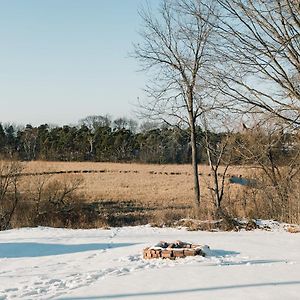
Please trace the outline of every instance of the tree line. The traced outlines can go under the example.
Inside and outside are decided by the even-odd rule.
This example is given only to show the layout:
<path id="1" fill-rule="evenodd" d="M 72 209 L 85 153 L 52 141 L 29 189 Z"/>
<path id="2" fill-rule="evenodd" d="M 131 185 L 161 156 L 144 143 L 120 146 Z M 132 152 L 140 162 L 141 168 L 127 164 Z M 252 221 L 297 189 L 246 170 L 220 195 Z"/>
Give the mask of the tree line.
<path id="1" fill-rule="evenodd" d="M 25 161 L 35 160 L 82 161 L 123 162 L 162 163 L 190 163 L 191 159 L 191 149 L 188 129 L 182 129 L 175 127 L 147 122 L 143 123 L 138 130 L 137 122 L 133 120 L 125 118 L 121 118 L 113 120 L 106 116 L 90 116 L 80 121 L 78 125 L 50 126 L 46 124 L 35 126 L 28 124 L 22 127 L 9 124 L 0 124 L 0 155 L 7 158 L 13 157 Z M 216 144 L 221 141 L 223 133 L 215 133 L 211 132 L 210 135 Z M 207 162 L 205 151 L 199 151 L 198 157 L 199 161 L 203 163 Z M 199 148 L 204 135 L 199 126 L 197 127 Z"/>
<path id="2" fill-rule="evenodd" d="M 79 121 L 77 125 L 52 126 L 45 124 L 34 126 L 28 124 L 24 126 L 19 126 L 8 124 L 0 124 L 0 155 L 4 158 L 13 158 L 24 161 L 38 160 L 61 161 L 132 162 L 165 164 L 184 164 L 191 163 L 191 146 L 188 128 L 182 128 L 151 122 L 144 122 L 138 128 L 138 124 L 135 120 L 124 118 L 119 118 L 113 121 L 109 116 L 89 116 Z M 245 153 L 250 151 L 251 147 L 259 149 L 264 145 L 266 154 L 272 150 L 272 154 L 278 165 L 285 164 L 287 157 L 293 153 L 298 146 L 297 134 L 277 128 L 276 131 L 272 126 L 272 134 L 266 128 L 260 128 L 261 141 L 258 146 L 253 136 L 257 135 L 258 127 L 251 129 L 241 127 L 241 130 L 222 132 L 205 131 L 201 126 L 196 126 L 197 158 L 198 163 L 210 164 L 211 160 L 216 161 L 219 157 L 221 164 L 238 164 L 257 164 L 257 157 Z M 251 136 L 252 142 L 248 143 Z"/>

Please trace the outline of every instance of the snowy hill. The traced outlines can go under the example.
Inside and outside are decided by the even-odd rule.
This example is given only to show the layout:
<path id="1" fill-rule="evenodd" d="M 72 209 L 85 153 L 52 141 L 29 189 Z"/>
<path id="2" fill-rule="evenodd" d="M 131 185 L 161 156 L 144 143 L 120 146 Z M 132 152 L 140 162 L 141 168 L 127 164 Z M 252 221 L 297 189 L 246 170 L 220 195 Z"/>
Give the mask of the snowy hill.
<path id="1" fill-rule="evenodd" d="M 184 229 L 154 228 L 147 226 L 116 228 L 105 230 L 98 229 L 88 230 L 74 230 L 47 228 L 24 228 L 0 232 L 0 299 L 188 299 L 279 299 L 300 299 L 300 234 L 292 234 L 279 229 L 271 231 L 256 230 L 249 232 L 189 232 Z M 179 240 L 210 245 L 210 251 L 206 257 L 197 256 L 172 261 L 159 259 L 147 260 L 142 259 L 142 248 L 156 244 L 160 240 L 172 241 Z"/>

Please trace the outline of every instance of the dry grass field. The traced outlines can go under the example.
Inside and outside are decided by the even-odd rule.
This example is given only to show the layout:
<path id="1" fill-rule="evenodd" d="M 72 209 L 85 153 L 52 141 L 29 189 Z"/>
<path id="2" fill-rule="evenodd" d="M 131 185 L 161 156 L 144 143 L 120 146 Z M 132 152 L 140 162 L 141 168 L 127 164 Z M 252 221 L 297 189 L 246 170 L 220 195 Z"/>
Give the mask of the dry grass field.
<path id="1" fill-rule="evenodd" d="M 35 161 L 24 164 L 24 172 L 30 173 L 62 171 L 83 171 L 87 170 L 98 171 L 97 173 L 85 173 L 70 175 L 63 174 L 53 175 L 57 180 L 62 179 L 66 176 L 78 176 L 83 177 L 84 181 L 81 190 L 89 201 L 108 200 L 120 201 L 131 200 L 141 202 L 147 205 L 154 206 L 158 205 L 162 208 L 191 205 L 193 204 L 193 182 L 191 165 L 158 165 L 115 163 L 73 162 L 57 162 Z M 210 171 L 208 166 L 200 165 L 199 170 L 201 181 L 202 194 L 205 201 L 209 201 L 210 196 L 208 188 L 211 180 L 209 175 Z M 228 175 L 243 175 L 247 172 L 244 167 L 231 167 L 228 172 Z"/>
<path id="2" fill-rule="evenodd" d="M 96 204 L 103 217 L 110 220 L 100 223 L 117 224 L 137 224 L 150 222 L 156 224 L 169 223 L 182 218 L 195 218 L 192 169 L 190 165 L 164 165 L 125 163 L 66 162 L 33 161 L 24 164 L 23 173 L 31 174 L 47 172 L 60 172 L 60 174 L 46 175 L 48 182 L 55 181 L 59 183 L 68 182 L 81 178 L 82 182 L 75 198 L 79 203 Z M 199 170 L 201 186 L 201 219 L 212 219 L 214 211 L 214 200 L 210 189 L 213 185 L 209 167 L 201 164 Z M 250 171 L 243 167 L 234 166 L 229 169 L 226 180 L 226 195 L 231 196 L 224 199 L 224 205 L 232 209 L 236 206 L 240 208 L 240 203 L 235 203 L 236 195 L 246 188 L 239 185 L 229 184 L 229 176 L 244 176 Z M 22 177 L 22 190 L 28 194 L 32 193 L 36 195 L 44 175 L 32 175 Z M 95 227 L 101 225 L 93 223 Z"/>
<path id="3" fill-rule="evenodd" d="M 20 177 L 19 190 L 23 200 L 19 205 L 18 213 L 15 218 L 15 226 L 31 226 L 32 224 L 50 226 L 90 227 L 131 225 L 150 223 L 157 224 L 172 224 L 176 221 L 183 218 L 195 218 L 193 182 L 192 170 L 190 165 L 164 165 L 125 163 L 64 162 L 35 161 L 22 163 L 24 176 Z M 260 175 L 253 166 L 231 166 L 228 171 L 225 180 L 225 192 L 222 207 L 230 216 L 251 218 L 267 216 L 272 217 L 276 208 L 280 213 L 280 202 L 274 204 L 271 195 L 272 187 L 266 185 L 262 189 L 260 176 L 258 180 L 259 185 L 247 186 L 232 183 L 228 180 L 233 176 L 247 178 Z M 201 191 L 200 220 L 212 220 L 216 217 L 215 212 L 213 188 L 213 176 L 211 176 L 209 166 L 199 165 Z M 60 198 L 72 185 L 76 187 L 71 193 L 67 192 L 66 202 L 61 202 Z M 295 210 L 293 202 L 287 209 Z M 222 174 L 222 167 L 218 174 Z M 28 211 L 27 215 L 21 212 Z M 282 215 L 283 219 L 287 216 Z"/>

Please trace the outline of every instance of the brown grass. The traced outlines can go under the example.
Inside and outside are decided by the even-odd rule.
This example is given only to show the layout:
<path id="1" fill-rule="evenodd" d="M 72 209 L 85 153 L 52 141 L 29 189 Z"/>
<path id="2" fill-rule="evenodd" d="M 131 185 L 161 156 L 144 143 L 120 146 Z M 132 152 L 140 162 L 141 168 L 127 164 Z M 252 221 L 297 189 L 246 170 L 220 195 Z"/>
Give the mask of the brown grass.
<path id="1" fill-rule="evenodd" d="M 135 164 L 107 163 L 79 162 L 52 162 L 36 161 L 25 164 L 24 172 L 66 171 L 101 170 L 105 170 L 105 173 L 84 173 L 80 174 L 84 179 L 85 183 L 81 190 L 87 197 L 88 201 L 107 200 L 113 200 L 117 201 L 124 200 L 131 200 L 141 202 L 148 205 L 153 206 L 159 205 L 161 208 L 177 206 L 193 205 L 193 180 L 190 165 L 157 165 Z M 208 166 L 200 165 L 198 170 L 202 175 L 201 185 L 203 198 L 207 200 L 211 198 L 206 184 L 210 181 Z M 232 167 L 229 171 L 229 175 L 237 175 L 245 173 L 245 168 L 237 167 Z M 59 179 L 61 175 L 52 175 Z"/>
<path id="2" fill-rule="evenodd" d="M 42 225 L 47 226 L 82 227 L 86 228 L 104 226 L 112 226 L 133 225 L 151 223 L 158 225 L 171 225 L 182 219 L 195 218 L 192 169 L 190 165 L 158 165 L 113 163 L 69 162 L 51 162 L 37 161 L 24 164 L 23 172 L 28 175 L 20 177 L 20 185 L 19 190 L 22 201 L 14 218 L 13 227 Z M 257 178 L 259 184 L 263 183 L 261 175 L 255 167 L 239 166 L 229 167 L 225 184 L 225 195 L 222 204 L 222 208 L 229 216 L 255 218 L 276 218 L 280 216 L 277 212 L 280 202 L 271 203 L 272 187 L 268 186 L 247 187 L 236 184 L 230 184 L 228 179 L 232 176 L 242 176 L 246 178 Z M 210 167 L 200 164 L 199 169 L 201 188 L 200 219 L 205 220 L 212 220 L 217 217 L 211 190 L 213 178 L 210 174 Z M 67 197 L 65 205 L 57 207 L 49 199 L 56 200 L 63 187 L 80 181 L 83 178 L 83 184 Z M 296 215 L 289 213 L 298 222 L 300 214 L 300 208 L 289 204 L 289 210 L 297 210 Z M 38 193 L 39 187 L 43 189 L 42 194 Z M 52 174 L 40 174 L 44 172 L 52 172 Z M 281 219 L 286 220 L 285 214 Z M 53 172 L 61 172 L 54 175 Z"/>
<path id="3" fill-rule="evenodd" d="M 77 206 L 71 218 L 70 225 L 65 224 L 66 217 L 60 214 L 46 217 L 42 222 L 35 225 L 82 227 L 114 226 L 131 225 L 151 223 L 157 225 L 170 225 L 183 218 L 195 218 L 192 169 L 190 165 L 164 165 L 124 163 L 61 162 L 35 161 L 24 164 L 24 173 L 60 172 L 81 171 L 80 174 L 58 174 L 21 177 L 21 190 L 24 194 L 24 199 L 28 199 L 24 205 L 34 205 L 38 187 L 43 180 L 47 179 L 45 186 L 52 182 L 70 182 L 79 177 L 84 179 L 83 184 L 74 196 L 74 202 Z M 210 170 L 208 166 L 200 165 L 199 169 L 201 186 L 201 206 L 200 219 L 210 220 L 214 218 L 214 202 L 208 186 L 212 186 L 212 178 L 209 174 Z M 226 183 L 226 189 L 228 196 L 224 201 L 224 205 L 229 213 L 239 211 L 239 215 L 244 215 L 240 203 L 235 203 L 244 186 L 230 185 L 227 178 Z M 247 168 L 234 166 L 229 169 L 228 178 L 232 175 L 238 176 L 248 174 Z M 81 216 L 80 210 L 87 212 L 86 208 L 82 210 L 82 205 L 88 205 L 93 212 Z M 16 219 L 16 225 L 21 220 L 19 215 Z M 95 173 L 82 172 L 90 170 Z M 28 216 L 29 221 L 32 216 Z M 53 221 L 49 221 L 51 216 Z M 79 215 L 76 217 L 77 211 Z"/>
<path id="4" fill-rule="evenodd" d="M 66 162 L 35 161 L 23 164 L 23 170 L 24 176 L 18 177 L 18 193 L 20 201 L 12 223 L 14 227 L 43 225 L 48 226 L 91 227 L 133 225 L 151 223 L 158 225 L 171 225 L 182 219 L 195 219 L 193 181 L 191 165 L 157 165 L 114 163 Z M 247 166 L 235 166 L 229 168 L 225 182 L 225 192 L 222 204 L 224 219 L 228 216 L 254 218 L 276 218 L 283 221 L 298 222 L 300 218 L 299 195 L 295 196 L 299 190 L 299 186 L 284 207 L 274 193 L 274 188 L 265 184 L 262 175 L 255 167 Z M 201 188 L 200 219 L 205 220 L 211 220 L 221 217 L 214 207 L 214 196 L 212 192 L 213 180 L 208 166 L 200 165 L 199 169 Z M 245 178 L 256 178 L 258 183 L 256 187 L 249 187 L 236 184 L 230 184 L 228 179 L 232 176 L 241 176 Z M 67 195 L 62 201 L 61 195 Z M 71 188 L 70 192 L 64 193 Z"/>

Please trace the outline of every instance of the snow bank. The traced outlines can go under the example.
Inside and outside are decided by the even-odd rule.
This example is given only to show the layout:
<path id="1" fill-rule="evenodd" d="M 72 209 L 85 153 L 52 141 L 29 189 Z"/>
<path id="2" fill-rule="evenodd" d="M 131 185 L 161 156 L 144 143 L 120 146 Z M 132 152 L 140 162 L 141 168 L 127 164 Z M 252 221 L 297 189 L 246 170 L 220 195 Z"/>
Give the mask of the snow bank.
<path id="1" fill-rule="evenodd" d="M 115 228 L 109 230 L 75 230 L 44 228 L 27 228 L 0 232 L 0 299 L 189 299 L 299 299 L 300 289 L 300 234 L 291 234 L 281 230 L 272 231 L 230 232 L 189 232 L 184 229 L 154 228 L 147 226 Z M 143 260 L 142 255 L 143 248 L 155 244 L 161 240 L 182 240 L 193 243 L 210 245 L 206 256 L 189 257 L 172 261 L 159 259 L 153 260 Z"/>

